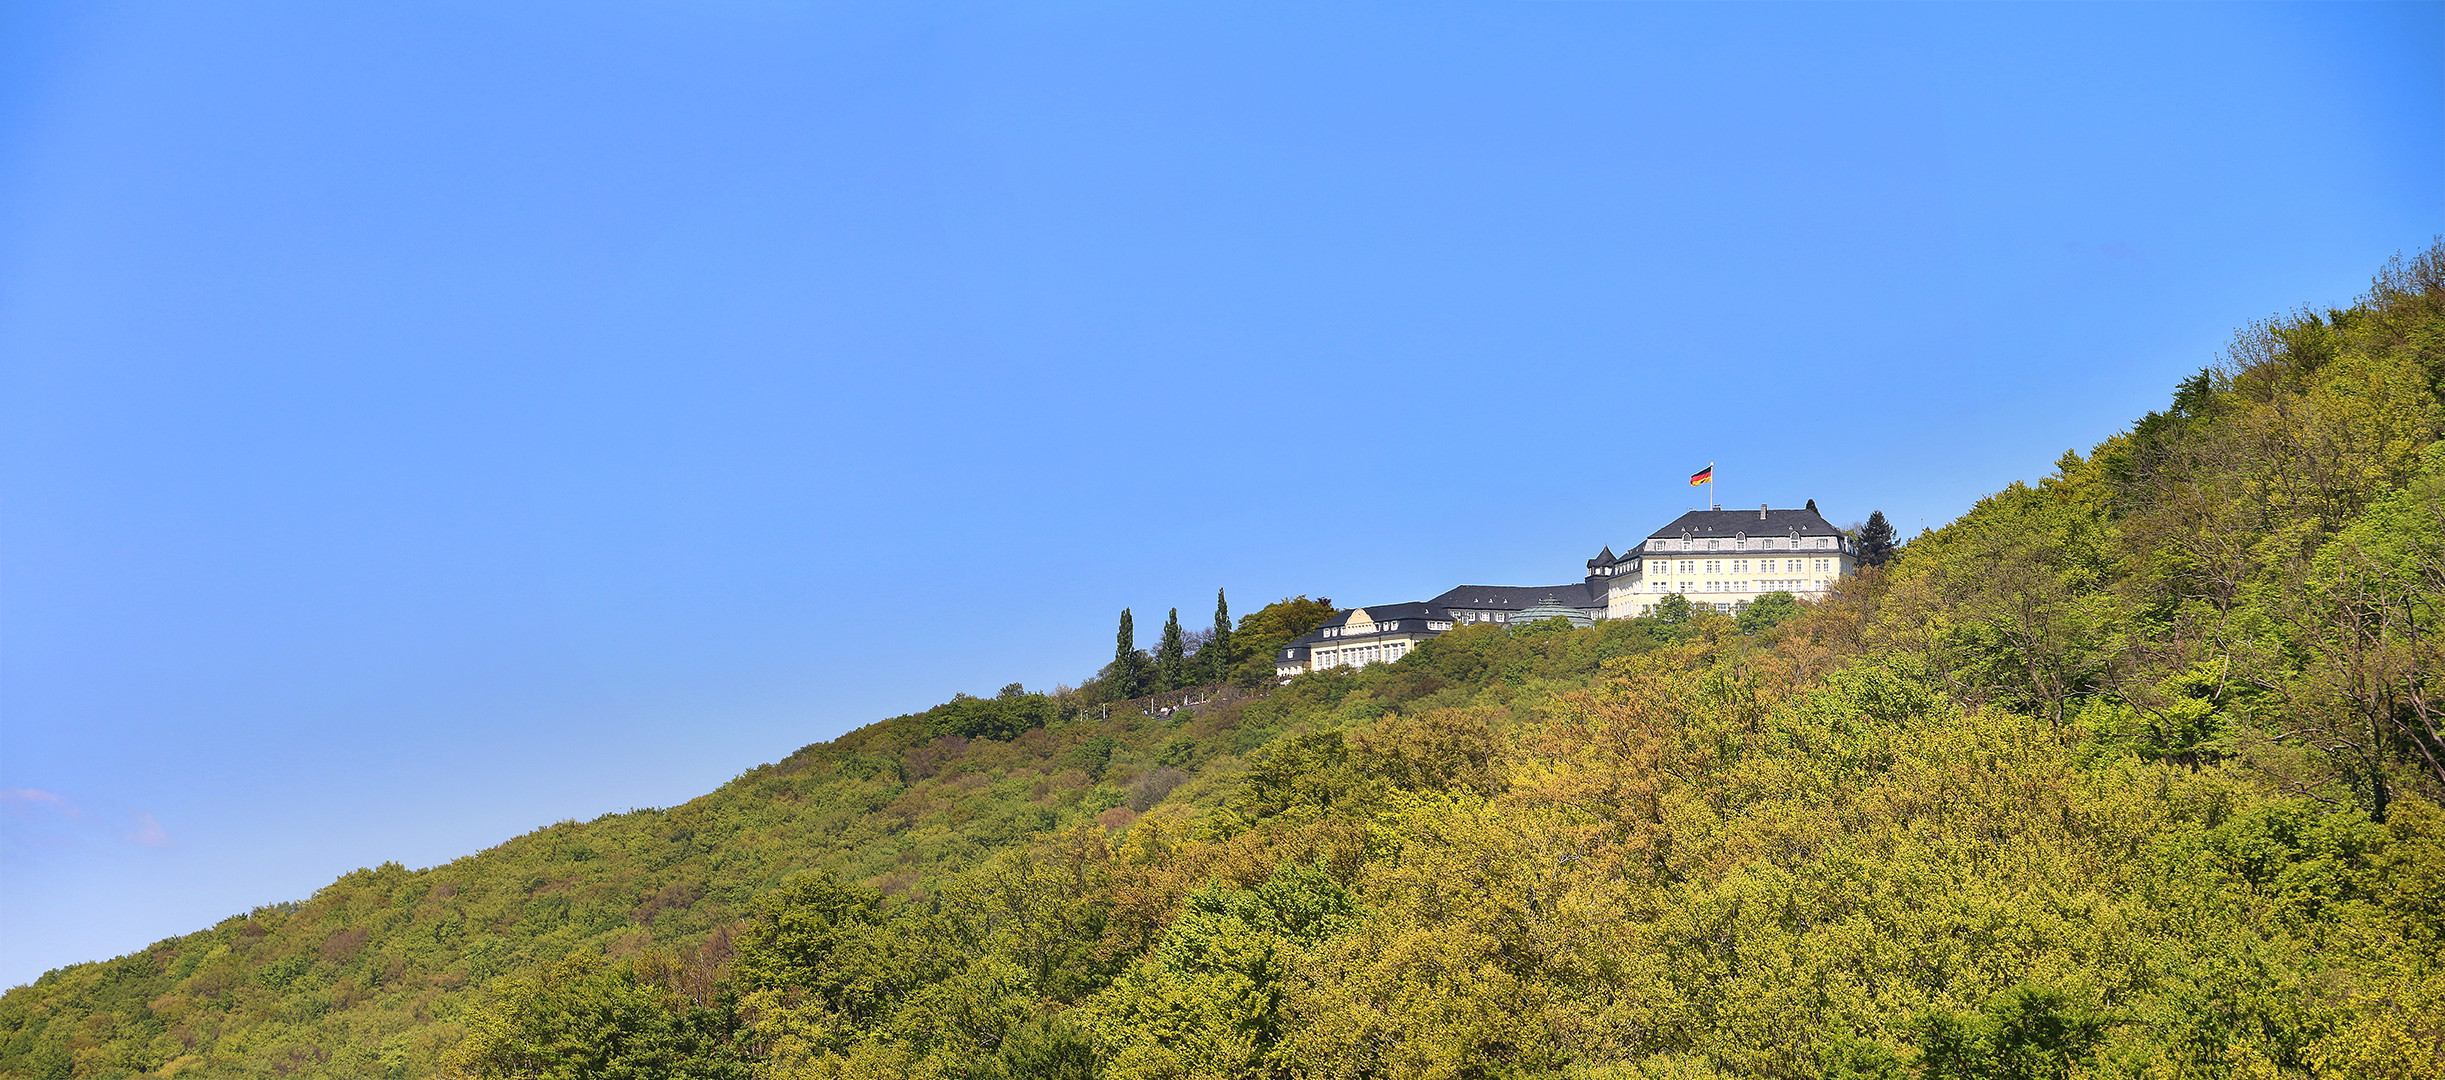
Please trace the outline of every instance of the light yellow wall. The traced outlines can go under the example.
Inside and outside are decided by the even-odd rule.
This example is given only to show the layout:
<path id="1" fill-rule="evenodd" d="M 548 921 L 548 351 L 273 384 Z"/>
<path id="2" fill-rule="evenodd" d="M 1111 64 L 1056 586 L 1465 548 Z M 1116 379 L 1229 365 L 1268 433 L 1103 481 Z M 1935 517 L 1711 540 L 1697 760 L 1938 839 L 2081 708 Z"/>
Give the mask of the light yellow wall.
<path id="1" fill-rule="evenodd" d="M 1650 552 L 1642 548 L 1638 554 L 1642 564 L 1639 573 L 1613 578 L 1607 596 L 1608 618 L 1636 618 L 1668 592 L 1677 592 L 1693 603 L 1746 603 L 1770 592 L 1787 591 L 1807 600 L 1823 595 L 1837 579 L 1856 573 L 1856 560 L 1839 549 L 1702 550 Z M 1743 581 L 1749 588 L 1706 591 L 1708 582 L 1725 583 Z M 1794 573 L 1781 567 L 1786 560 L 1801 559 L 1804 569 Z M 1761 571 L 1756 564 L 1770 558 L 1778 564 L 1774 571 Z M 1683 560 L 1694 564 L 1691 573 L 1681 573 L 1677 564 Z M 1710 560 L 1721 567 L 1711 574 L 1705 568 Z M 1815 569 L 1821 558 L 1829 564 L 1826 570 Z M 1747 570 L 1733 570 L 1735 563 L 1746 566 Z M 1793 582 L 1767 586 L 1760 582 Z M 1659 591 L 1652 586 L 1659 583 L 1667 587 Z"/>
<path id="2" fill-rule="evenodd" d="M 1343 659 L 1343 651 L 1372 647 L 1380 650 L 1375 658 L 1367 663 L 1390 662 L 1433 635 L 1420 632 L 1400 633 L 1354 639 L 1349 638 L 1331 639 L 1311 646 L 1309 663 L 1304 670 L 1320 670 L 1328 668 L 1360 665 Z M 1387 652 L 1385 648 L 1395 644 L 1402 646 L 1399 652 Z M 1288 671 L 1287 665 L 1277 665 L 1278 671 Z"/>

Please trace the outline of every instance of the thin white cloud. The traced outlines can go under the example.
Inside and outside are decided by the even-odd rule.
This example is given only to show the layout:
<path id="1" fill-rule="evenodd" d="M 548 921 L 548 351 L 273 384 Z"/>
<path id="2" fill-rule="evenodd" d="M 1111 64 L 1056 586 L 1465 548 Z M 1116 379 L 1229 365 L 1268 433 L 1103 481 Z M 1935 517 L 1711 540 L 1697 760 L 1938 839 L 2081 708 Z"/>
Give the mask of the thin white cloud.
<path id="1" fill-rule="evenodd" d="M 80 815 L 78 809 L 56 793 L 32 788 L 0 789 L 0 803 L 26 803 L 48 808 L 73 818 Z"/>
<path id="2" fill-rule="evenodd" d="M 137 816 L 137 828 L 123 837 L 128 841 L 148 846 L 167 846 L 170 842 L 170 836 L 157 820 L 154 815 L 148 812 L 140 812 Z"/>

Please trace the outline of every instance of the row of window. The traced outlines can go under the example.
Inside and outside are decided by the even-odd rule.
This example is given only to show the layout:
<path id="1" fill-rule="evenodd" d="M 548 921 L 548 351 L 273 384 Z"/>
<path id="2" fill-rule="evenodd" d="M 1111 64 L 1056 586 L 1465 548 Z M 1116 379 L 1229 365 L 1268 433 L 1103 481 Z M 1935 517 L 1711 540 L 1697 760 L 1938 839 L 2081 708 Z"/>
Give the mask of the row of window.
<path id="1" fill-rule="evenodd" d="M 1318 669 L 1341 666 L 1362 666 L 1366 664 L 1396 660 L 1407 652 L 1410 642 L 1402 641 L 1374 645 L 1354 646 L 1330 650 L 1316 650 L 1312 652 L 1313 666 Z"/>
<path id="2" fill-rule="evenodd" d="M 1695 602 L 1691 603 L 1691 608 L 1710 607 L 1716 611 L 1726 614 L 1731 614 L 1737 611 L 1746 601 L 1740 603 L 1728 602 Z M 1654 604 L 1640 606 L 1638 615 L 1645 616 L 1654 614 Z"/>
<path id="3" fill-rule="evenodd" d="M 1826 549 L 1834 547 L 1834 537 L 1801 537 L 1788 538 L 1786 546 L 1794 549 L 1805 548 Z M 1696 542 L 1688 538 L 1672 539 L 1657 538 L 1649 541 L 1649 550 L 1692 550 Z M 1733 550 L 1747 550 L 1751 539 L 1744 537 L 1736 537 L 1731 540 Z M 1774 548 L 1779 538 L 1764 537 L 1756 539 L 1759 549 Z M 1704 541 L 1706 550 L 1722 550 L 1723 539 L 1708 539 Z"/>
<path id="4" fill-rule="evenodd" d="M 1678 573 L 1684 574 L 1701 573 L 1715 574 L 1724 572 L 1725 560 L 1681 560 L 1678 564 Z M 1833 570 L 1832 559 L 1803 560 L 1799 559 L 1780 560 L 1783 572 L 1798 573 L 1804 569 L 1804 563 L 1814 562 L 1808 569 L 1823 572 Z M 1751 559 L 1729 560 L 1731 573 L 1750 573 Z M 1778 560 L 1772 559 L 1753 560 L 1759 572 L 1772 572 L 1776 570 Z M 1654 572 L 1659 575 L 1673 572 L 1672 560 L 1654 560 Z"/>
<path id="5" fill-rule="evenodd" d="M 1649 592 L 1736 592 L 1817 591 L 1825 588 L 1825 582 L 1815 579 L 1733 579 L 1695 581 L 1655 582 Z"/>

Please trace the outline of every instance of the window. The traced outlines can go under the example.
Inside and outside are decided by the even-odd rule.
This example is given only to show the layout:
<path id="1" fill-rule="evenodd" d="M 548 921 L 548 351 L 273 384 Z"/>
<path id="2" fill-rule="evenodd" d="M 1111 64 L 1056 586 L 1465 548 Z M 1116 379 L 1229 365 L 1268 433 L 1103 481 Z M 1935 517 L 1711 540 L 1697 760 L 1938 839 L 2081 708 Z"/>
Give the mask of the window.
<path id="1" fill-rule="evenodd" d="M 1734 560 L 1732 563 L 1732 570 L 1736 573 L 1745 573 L 1748 569 L 1748 560 Z"/>
<path id="2" fill-rule="evenodd" d="M 1684 574 L 1694 573 L 1696 565 L 1695 561 L 1684 560 L 1679 563 L 1679 573 Z"/>
<path id="3" fill-rule="evenodd" d="M 1820 572 L 1830 570 L 1830 560 L 1824 559 L 1817 559 L 1815 563 L 1814 569 Z"/>
<path id="4" fill-rule="evenodd" d="M 1745 537 L 1736 537 L 1734 540 L 1734 550 L 1745 550 L 1747 541 Z"/>
<path id="5" fill-rule="evenodd" d="M 1719 550 L 1721 541 L 1717 539 L 1708 539 L 1707 544 L 1708 550 Z"/>
<path id="6" fill-rule="evenodd" d="M 1705 564 L 1704 572 L 1710 574 L 1718 573 L 1722 572 L 1722 563 L 1718 560 L 1708 560 Z"/>

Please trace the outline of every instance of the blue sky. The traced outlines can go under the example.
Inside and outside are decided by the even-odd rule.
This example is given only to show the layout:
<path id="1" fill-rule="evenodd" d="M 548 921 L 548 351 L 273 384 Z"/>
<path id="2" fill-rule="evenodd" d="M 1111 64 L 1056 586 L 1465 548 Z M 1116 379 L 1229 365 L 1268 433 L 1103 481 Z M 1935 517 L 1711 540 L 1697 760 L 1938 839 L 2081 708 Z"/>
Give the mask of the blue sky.
<path id="1" fill-rule="evenodd" d="M 2387 258 L 2445 231 L 2445 10 L 2436 5 L 1384 5 L 246 4 L 16 4 L 0 10 L 0 986 L 202 926 L 384 860 L 433 865 L 551 821 L 681 801 L 806 743 L 961 692 L 1079 680 L 1107 658 L 1117 610 L 1205 622 L 1217 586 L 1244 612 L 1297 592 L 1357 603 L 1419 599 L 1461 582 L 1547 584 L 1693 505 L 1687 474 L 1715 461 L 1725 504 L 1817 502 L 1842 523 L 1881 509 L 1911 532 L 2157 408 L 2245 322 L 2302 304 L 2345 304 Z"/>

